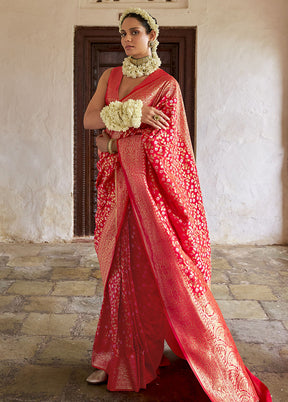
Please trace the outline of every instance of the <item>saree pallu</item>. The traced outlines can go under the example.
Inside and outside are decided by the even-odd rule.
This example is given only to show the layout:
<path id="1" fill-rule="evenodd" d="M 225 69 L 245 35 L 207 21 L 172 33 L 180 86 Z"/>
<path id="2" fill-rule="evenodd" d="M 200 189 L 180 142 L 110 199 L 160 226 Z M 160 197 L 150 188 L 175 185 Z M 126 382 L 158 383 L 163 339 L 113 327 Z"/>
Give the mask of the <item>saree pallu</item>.
<path id="1" fill-rule="evenodd" d="M 127 96 L 120 101 L 141 99 L 143 103 L 163 111 L 170 119 L 168 129 L 156 130 L 144 124 L 138 129 L 132 128 L 125 132 L 110 132 L 111 137 L 117 138 L 118 153 L 114 155 L 104 153 L 99 156 L 97 185 L 98 191 L 95 237 L 95 245 L 104 284 L 104 298 L 93 348 L 92 365 L 106 371 L 108 375 L 107 388 L 112 391 L 121 390 L 139 391 L 156 377 L 163 350 L 164 338 L 178 356 L 186 359 L 205 392 L 212 402 L 232 402 L 271 401 L 269 390 L 244 365 L 218 306 L 210 290 L 211 266 L 210 243 L 202 197 L 181 94 L 177 81 L 162 70 L 158 70 L 150 75 Z M 119 99 L 118 93 L 122 77 L 122 70 L 120 66 L 111 71 L 106 94 L 106 104 Z"/>

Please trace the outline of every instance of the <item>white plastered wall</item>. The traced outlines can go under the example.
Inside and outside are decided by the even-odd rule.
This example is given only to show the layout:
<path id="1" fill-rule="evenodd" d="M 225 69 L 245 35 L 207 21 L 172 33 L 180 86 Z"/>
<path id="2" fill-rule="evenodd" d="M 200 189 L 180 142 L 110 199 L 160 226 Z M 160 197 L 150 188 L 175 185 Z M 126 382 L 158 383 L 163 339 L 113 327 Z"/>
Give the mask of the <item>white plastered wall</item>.
<path id="1" fill-rule="evenodd" d="M 270 244 L 287 242 L 288 191 L 287 186 L 287 90 L 288 56 L 287 52 L 288 16 L 288 2 L 284 0 L 190 0 L 189 10 L 151 10 L 162 26 L 197 26 L 197 161 L 212 242 L 226 244 Z M 0 0 L 0 71 L 1 77 L 0 124 L 0 165 L 1 171 L 0 196 L 0 240 L 42 241 L 71 240 L 73 236 L 73 49 L 74 25 L 115 26 L 119 10 L 79 9 L 78 0 Z"/>

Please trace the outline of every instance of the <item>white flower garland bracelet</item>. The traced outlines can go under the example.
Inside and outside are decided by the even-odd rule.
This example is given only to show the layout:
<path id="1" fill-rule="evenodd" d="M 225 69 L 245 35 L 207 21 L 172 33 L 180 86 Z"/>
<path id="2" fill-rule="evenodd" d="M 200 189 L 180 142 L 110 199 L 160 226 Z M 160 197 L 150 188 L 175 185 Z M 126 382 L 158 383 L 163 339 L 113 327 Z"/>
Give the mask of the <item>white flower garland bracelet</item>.
<path id="1" fill-rule="evenodd" d="M 100 112 L 100 116 L 104 123 L 107 129 L 114 131 L 127 131 L 130 127 L 139 128 L 141 124 L 142 111 L 143 103 L 141 100 L 136 100 L 130 99 L 124 102 L 115 101 L 104 107 Z"/>

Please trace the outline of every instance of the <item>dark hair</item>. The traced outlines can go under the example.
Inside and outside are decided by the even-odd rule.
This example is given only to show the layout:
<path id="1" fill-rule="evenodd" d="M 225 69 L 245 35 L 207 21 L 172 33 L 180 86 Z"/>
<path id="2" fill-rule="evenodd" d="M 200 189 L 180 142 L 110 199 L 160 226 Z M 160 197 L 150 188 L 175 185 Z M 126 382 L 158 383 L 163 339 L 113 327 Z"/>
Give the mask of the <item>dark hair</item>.
<path id="1" fill-rule="evenodd" d="M 139 14 L 131 12 L 126 15 L 125 16 L 122 21 L 123 24 L 123 22 L 127 17 L 136 18 L 142 25 L 145 29 L 147 34 L 149 34 L 152 30 L 152 29 L 145 18 L 144 18 Z M 152 16 L 150 15 L 154 20 L 157 25 L 157 20 Z"/>

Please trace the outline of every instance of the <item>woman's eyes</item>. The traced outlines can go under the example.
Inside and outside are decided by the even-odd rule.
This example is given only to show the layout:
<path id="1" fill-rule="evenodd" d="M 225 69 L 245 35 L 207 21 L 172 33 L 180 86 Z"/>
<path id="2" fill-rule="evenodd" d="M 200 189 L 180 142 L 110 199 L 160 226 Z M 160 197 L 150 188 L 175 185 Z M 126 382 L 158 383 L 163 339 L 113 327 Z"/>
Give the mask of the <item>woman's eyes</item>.
<path id="1" fill-rule="evenodd" d="M 133 31 L 130 33 L 134 36 L 138 34 L 140 32 L 138 31 Z M 122 38 L 126 36 L 126 33 L 124 32 L 120 34 L 121 39 Z"/>

